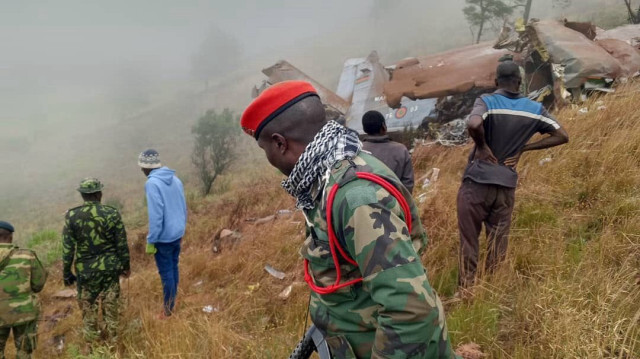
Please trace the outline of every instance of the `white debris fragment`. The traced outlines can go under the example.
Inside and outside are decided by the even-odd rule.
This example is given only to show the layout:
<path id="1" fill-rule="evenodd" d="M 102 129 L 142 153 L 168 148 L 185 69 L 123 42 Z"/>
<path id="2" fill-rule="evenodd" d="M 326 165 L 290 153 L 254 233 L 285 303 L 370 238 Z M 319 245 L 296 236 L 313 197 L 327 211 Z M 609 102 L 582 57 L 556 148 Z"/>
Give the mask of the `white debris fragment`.
<path id="1" fill-rule="evenodd" d="M 551 157 L 548 157 L 544 158 L 539 161 L 539 165 L 541 166 L 552 161 L 552 158 Z"/>
<path id="2" fill-rule="evenodd" d="M 77 296 L 77 290 L 71 288 L 67 288 L 60 291 L 59 291 L 53 295 L 54 298 L 59 299 L 64 299 L 73 298 Z"/>
<path id="3" fill-rule="evenodd" d="M 578 111 L 579 114 L 587 114 L 589 112 L 588 109 L 589 108 L 584 107 L 579 110 Z"/>
<path id="4" fill-rule="evenodd" d="M 209 314 L 215 312 L 219 312 L 219 310 L 218 308 L 211 305 L 206 305 L 208 306 L 203 307 L 202 311 Z"/>
<path id="5" fill-rule="evenodd" d="M 280 299 L 285 300 L 289 298 L 291 294 L 293 286 L 294 285 L 289 285 L 281 292 L 280 293 L 278 296 Z"/>
<path id="6" fill-rule="evenodd" d="M 282 272 L 277 270 L 271 266 L 267 264 L 264 268 L 270 275 L 276 278 L 281 280 L 285 278 L 285 273 Z"/>

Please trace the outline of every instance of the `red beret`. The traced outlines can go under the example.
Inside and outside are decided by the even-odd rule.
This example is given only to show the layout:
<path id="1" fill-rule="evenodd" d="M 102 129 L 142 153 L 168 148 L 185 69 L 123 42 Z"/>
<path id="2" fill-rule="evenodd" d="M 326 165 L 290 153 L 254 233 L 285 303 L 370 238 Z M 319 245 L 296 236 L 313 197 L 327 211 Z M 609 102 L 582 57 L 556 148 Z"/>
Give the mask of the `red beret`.
<path id="1" fill-rule="evenodd" d="M 241 126 L 244 132 L 252 136 L 257 140 L 262 129 L 272 120 L 294 104 L 309 96 L 318 96 L 317 92 L 310 83 L 303 81 L 283 81 L 275 84 L 269 87 L 260 94 L 245 110 L 241 118 Z"/>

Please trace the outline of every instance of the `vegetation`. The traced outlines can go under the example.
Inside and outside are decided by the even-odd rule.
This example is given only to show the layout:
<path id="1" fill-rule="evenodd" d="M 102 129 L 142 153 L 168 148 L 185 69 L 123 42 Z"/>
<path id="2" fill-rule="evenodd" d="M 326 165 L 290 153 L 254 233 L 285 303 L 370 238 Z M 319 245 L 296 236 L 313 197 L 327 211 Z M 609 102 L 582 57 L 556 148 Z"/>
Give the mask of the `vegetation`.
<path id="1" fill-rule="evenodd" d="M 449 331 L 455 346 L 470 342 L 478 343 L 489 358 L 640 358 L 640 286 L 636 284 L 640 262 L 640 115 L 635 109 L 640 98 L 638 83 L 609 96 L 593 99 L 582 106 L 590 111 L 585 115 L 570 106 L 555 114 L 571 135 L 571 143 L 557 148 L 525 154 L 519 166 L 520 178 L 508 259 L 494 275 L 482 277 L 471 300 L 461 302 L 451 299 L 456 287 L 458 242 L 455 199 L 469 147 L 417 147 L 413 154 L 417 177 L 434 167 L 440 168 L 440 179 L 426 189 L 416 188 L 416 197 L 424 193 L 427 199 L 418 205 L 431 242 L 423 258 L 431 282 L 445 302 Z M 282 176 L 262 161 L 236 173 L 226 192 L 214 197 L 194 198 L 189 202 L 190 216 L 182 254 L 178 312 L 168 322 L 155 319 L 161 304 L 160 282 L 152 258 L 144 254 L 144 225 L 127 227 L 133 259 L 133 275 L 122 284 L 123 315 L 121 340 L 117 348 L 99 347 L 91 358 L 115 357 L 122 358 L 282 358 L 287 356 L 303 333 L 309 291 L 303 284 L 302 267 L 297 251 L 303 236 L 304 220 L 299 212 L 258 226 L 245 220 L 267 216 L 286 208 L 293 208 L 294 201 L 277 185 Z M 81 319 L 75 300 L 54 300 L 51 295 L 62 288 L 59 265 L 50 266 L 50 278 L 41 297 L 44 311 L 37 357 L 79 358 L 82 341 L 77 330 Z M 240 232 L 242 237 L 223 244 L 220 254 L 211 252 L 212 237 L 223 227 Z M 286 273 L 284 281 L 272 277 L 263 270 L 266 263 Z M 65 337 L 65 346 L 59 354 L 51 340 Z M 277 296 L 291 284 L 291 296 L 284 300 Z M 55 322 L 53 318 L 70 309 L 70 315 Z M 211 305 L 211 314 L 202 310 Z"/>
<path id="2" fill-rule="evenodd" d="M 506 2 L 505 0 L 465 0 L 467 6 L 463 8 L 463 12 L 471 28 L 472 33 L 475 33 L 475 44 L 480 42 L 486 26 L 488 24 L 492 25 L 495 30 L 500 29 L 508 16 L 511 15 L 516 7 L 523 6 L 526 0 L 513 0 L 513 3 Z"/>
<path id="3" fill-rule="evenodd" d="M 640 23 L 640 4 L 637 9 L 634 9 L 632 4 L 632 0 L 623 0 L 624 3 L 628 12 L 628 19 L 629 23 L 636 24 Z"/>
<path id="4" fill-rule="evenodd" d="M 192 128 L 192 132 L 195 138 L 195 143 L 192 155 L 192 162 L 196 167 L 199 178 L 201 182 L 204 195 L 208 195 L 214 182 L 232 163 L 235 158 L 235 148 L 237 144 L 239 118 L 230 110 L 225 108 L 220 114 L 213 110 L 207 111 Z"/>

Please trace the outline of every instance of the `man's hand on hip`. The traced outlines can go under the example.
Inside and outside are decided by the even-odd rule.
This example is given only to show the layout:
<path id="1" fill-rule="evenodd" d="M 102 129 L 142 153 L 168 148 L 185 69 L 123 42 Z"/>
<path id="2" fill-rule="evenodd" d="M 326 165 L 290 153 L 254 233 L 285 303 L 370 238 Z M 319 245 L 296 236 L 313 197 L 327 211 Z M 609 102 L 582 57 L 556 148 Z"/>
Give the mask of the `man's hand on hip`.
<path id="1" fill-rule="evenodd" d="M 511 167 L 515 169 L 517 165 L 522 154 L 522 152 L 520 152 L 515 155 L 506 159 L 504 162 L 505 166 Z"/>
<path id="2" fill-rule="evenodd" d="M 491 150 L 488 146 L 484 146 L 482 147 L 477 147 L 475 153 L 474 160 L 481 160 L 496 164 L 498 163 L 497 159 L 494 155 Z"/>

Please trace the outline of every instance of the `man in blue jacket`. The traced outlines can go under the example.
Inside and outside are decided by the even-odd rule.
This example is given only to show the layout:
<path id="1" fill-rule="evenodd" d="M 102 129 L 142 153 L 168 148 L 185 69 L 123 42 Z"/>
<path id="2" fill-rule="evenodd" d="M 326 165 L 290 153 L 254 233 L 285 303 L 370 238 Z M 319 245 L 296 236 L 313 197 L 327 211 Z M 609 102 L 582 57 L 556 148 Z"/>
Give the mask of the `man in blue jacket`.
<path id="1" fill-rule="evenodd" d="M 158 151 L 149 148 L 140 154 L 138 160 L 138 165 L 142 168 L 142 172 L 148 177 L 145 186 L 148 210 L 149 226 L 146 252 L 154 255 L 160 276 L 163 288 L 164 307 L 160 317 L 165 318 L 171 315 L 174 308 L 179 280 L 179 273 L 178 264 L 182 238 L 185 232 L 187 213 L 183 184 L 175 175 L 175 171 L 163 166 L 160 161 Z"/>

